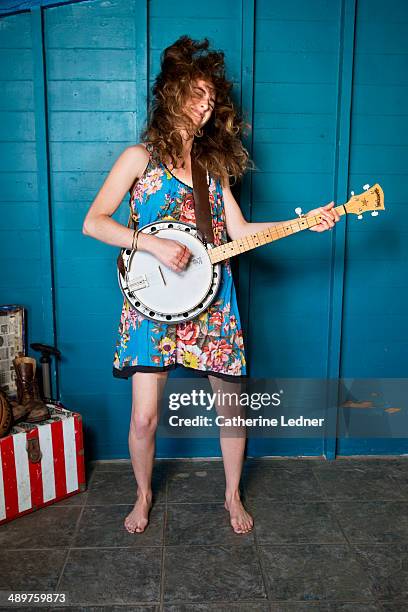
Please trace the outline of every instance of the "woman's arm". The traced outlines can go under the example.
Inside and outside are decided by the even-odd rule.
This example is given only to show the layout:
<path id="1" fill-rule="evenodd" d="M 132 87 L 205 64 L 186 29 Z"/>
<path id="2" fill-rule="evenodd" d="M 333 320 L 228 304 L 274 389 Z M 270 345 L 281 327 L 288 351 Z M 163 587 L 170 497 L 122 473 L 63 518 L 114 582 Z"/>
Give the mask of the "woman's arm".
<path id="1" fill-rule="evenodd" d="M 144 146 L 140 144 L 125 149 L 115 162 L 105 181 L 88 211 L 83 223 L 82 232 L 87 235 L 108 244 L 128 249 L 132 248 L 134 230 L 127 227 L 115 221 L 111 217 L 117 209 L 134 182 L 135 178 L 140 178 L 145 170 L 149 160 L 149 154 Z M 167 266 L 177 272 L 182 271 L 187 264 L 191 253 L 187 247 L 175 240 L 161 238 L 153 235 L 140 232 L 137 239 L 137 249 L 147 251 L 154 255 Z"/>
<path id="2" fill-rule="evenodd" d="M 149 161 L 149 153 L 143 145 L 139 144 L 126 148 L 117 159 L 88 211 L 83 223 L 82 231 L 85 235 L 90 236 L 105 243 L 124 248 L 131 248 L 134 230 L 127 227 L 115 221 L 111 217 L 117 209 L 134 182 L 135 178 L 141 177 Z M 149 250 L 156 238 L 150 235 L 140 234 L 138 238 L 138 248 L 142 250 Z"/>
<path id="3" fill-rule="evenodd" d="M 273 226 L 286 223 L 288 221 L 268 222 L 256 222 L 258 223 L 247 222 L 243 215 L 239 206 L 234 197 L 228 184 L 223 184 L 223 190 L 224 202 L 226 217 L 226 227 L 229 237 L 233 240 L 244 237 L 250 234 L 256 233 Z M 336 211 L 329 211 L 335 204 L 332 202 L 325 206 L 308 212 L 307 215 L 318 214 L 322 214 L 322 222 L 312 228 L 308 228 L 320 232 L 333 227 L 340 217 Z"/>

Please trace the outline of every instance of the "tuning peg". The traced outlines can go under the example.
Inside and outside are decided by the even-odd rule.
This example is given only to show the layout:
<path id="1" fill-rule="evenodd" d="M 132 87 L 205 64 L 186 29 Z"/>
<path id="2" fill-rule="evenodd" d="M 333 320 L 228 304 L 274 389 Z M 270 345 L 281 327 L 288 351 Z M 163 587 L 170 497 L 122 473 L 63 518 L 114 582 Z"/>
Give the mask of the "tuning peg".
<path id="1" fill-rule="evenodd" d="M 363 215 L 359 214 L 361 215 L 357 215 L 359 216 L 357 217 L 359 220 L 363 218 Z"/>
<path id="2" fill-rule="evenodd" d="M 351 196 L 354 196 L 355 194 L 355 192 L 353 191 L 351 191 Z"/>
<path id="3" fill-rule="evenodd" d="M 374 210 L 376 211 L 372 211 L 371 213 L 371 216 L 378 216 L 378 211 Z"/>
<path id="4" fill-rule="evenodd" d="M 302 208 L 300 207 L 296 207 L 294 210 L 294 211 L 300 218 L 304 216 L 302 212 Z"/>
<path id="5" fill-rule="evenodd" d="M 369 184 L 365 184 L 363 187 L 364 190 L 368 190 L 370 187 L 370 185 Z"/>

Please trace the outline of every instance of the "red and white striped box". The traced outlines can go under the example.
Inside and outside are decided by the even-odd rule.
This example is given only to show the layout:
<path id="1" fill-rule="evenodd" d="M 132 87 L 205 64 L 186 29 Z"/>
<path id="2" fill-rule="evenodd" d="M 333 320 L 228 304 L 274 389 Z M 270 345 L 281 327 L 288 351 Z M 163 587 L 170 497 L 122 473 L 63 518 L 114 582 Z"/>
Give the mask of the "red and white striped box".
<path id="1" fill-rule="evenodd" d="M 37 424 L 21 422 L 14 426 L 8 435 L 0 439 L 0 525 L 18 517 L 56 502 L 86 489 L 82 423 L 81 414 L 66 409 L 59 403 L 46 403 L 50 410 L 50 418 Z M 40 453 L 34 455 L 39 446 Z"/>

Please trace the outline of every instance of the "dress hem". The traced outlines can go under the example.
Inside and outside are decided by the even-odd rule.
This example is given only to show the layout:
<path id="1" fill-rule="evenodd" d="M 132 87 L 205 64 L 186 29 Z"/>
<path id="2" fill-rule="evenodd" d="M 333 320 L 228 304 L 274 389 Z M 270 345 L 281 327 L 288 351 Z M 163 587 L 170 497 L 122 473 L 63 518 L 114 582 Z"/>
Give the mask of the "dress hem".
<path id="1" fill-rule="evenodd" d="M 148 366 L 144 365 L 126 366 L 124 368 L 120 369 L 113 366 L 113 377 L 118 378 L 127 379 L 137 372 L 161 372 L 173 370 L 180 367 L 186 370 L 193 371 L 203 377 L 207 377 L 210 375 L 220 378 L 227 382 L 248 381 L 248 375 L 230 375 L 219 372 L 208 370 L 200 370 L 195 368 L 187 367 L 180 363 L 176 363 L 165 366 Z"/>

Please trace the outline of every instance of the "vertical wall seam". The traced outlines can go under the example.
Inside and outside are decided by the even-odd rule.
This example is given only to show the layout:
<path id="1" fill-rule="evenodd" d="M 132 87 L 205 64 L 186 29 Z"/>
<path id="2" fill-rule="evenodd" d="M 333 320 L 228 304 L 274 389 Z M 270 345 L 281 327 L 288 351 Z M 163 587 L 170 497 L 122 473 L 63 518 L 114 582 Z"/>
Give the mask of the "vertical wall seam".
<path id="1" fill-rule="evenodd" d="M 243 143 L 249 153 L 251 160 L 253 153 L 254 94 L 255 36 L 256 38 L 255 26 L 256 0 L 242 0 L 241 5 L 241 107 L 244 118 L 248 118 L 250 129 L 248 135 L 243 137 Z M 239 303 L 241 323 L 245 332 L 246 340 L 247 366 L 249 361 L 248 356 L 251 352 L 249 330 L 251 276 L 251 252 L 239 260 Z M 240 207 L 245 218 L 250 222 L 252 215 L 252 171 L 248 170 L 242 182 L 240 192 Z"/>
<path id="2" fill-rule="evenodd" d="M 40 224 L 41 285 L 42 325 L 42 338 L 33 338 L 31 342 L 41 342 L 56 347 L 56 338 L 55 280 L 53 248 L 51 198 L 50 165 L 47 95 L 45 46 L 44 35 L 43 9 L 38 6 L 31 9 L 32 44 L 34 77 L 35 138 L 37 165 L 39 218 Z M 51 368 L 52 389 L 54 397 L 59 398 L 58 377 L 58 368 L 54 360 L 52 361 Z"/>
<path id="3" fill-rule="evenodd" d="M 140 136 L 144 122 L 145 115 L 149 101 L 148 95 L 149 87 L 149 71 L 148 67 L 149 59 L 149 30 L 148 7 L 148 0 L 135 0 L 136 16 L 135 32 L 136 62 L 136 115 L 135 119 L 136 127 L 136 136 L 138 143 L 140 140 Z"/>
<path id="4" fill-rule="evenodd" d="M 356 12 L 357 0 L 342 0 L 340 25 L 339 48 L 338 95 L 337 97 L 334 178 L 333 190 L 336 204 L 346 202 L 348 197 L 352 103 L 355 33 Z M 329 291 L 329 299 L 327 361 L 326 377 L 332 381 L 328 386 L 327 417 L 324 446 L 324 454 L 329 459 L 335 459 L 336 453 L 340 369 L 341 355 L 341 337 L 342 327 L 346 237 L 347 215 L 341 223 L 337 224 L 335 232 L 332 237 L 332 246 Z"/>

